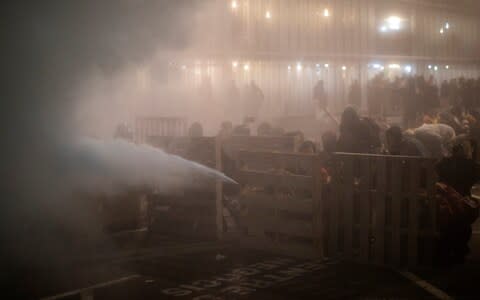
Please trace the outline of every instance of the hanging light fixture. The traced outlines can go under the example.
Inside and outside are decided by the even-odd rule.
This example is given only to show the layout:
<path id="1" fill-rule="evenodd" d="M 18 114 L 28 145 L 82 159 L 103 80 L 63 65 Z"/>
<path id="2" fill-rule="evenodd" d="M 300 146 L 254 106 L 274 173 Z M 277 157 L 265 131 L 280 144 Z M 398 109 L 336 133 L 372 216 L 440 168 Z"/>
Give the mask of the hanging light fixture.
<path id="1" fill-rule="evenodd" d="M 299 62 L 298 62 L 296 67 L 297 71 L 301 71 L 303 68 L 302 64 Z"/>
<path id="2" fill-rule="evenodd" d="M 265 14 L 265 18 L 267 19 L 271 19 L 272 17 L 272 15 L 270 11 L 268 9 Z"/>
<path id="3" fill-rule="evenodd" d="M 330 12 L 328 8 L 325 8 L 323 11 L 323 16 L 325 17 L 329 17 L 330 16 Z"/>

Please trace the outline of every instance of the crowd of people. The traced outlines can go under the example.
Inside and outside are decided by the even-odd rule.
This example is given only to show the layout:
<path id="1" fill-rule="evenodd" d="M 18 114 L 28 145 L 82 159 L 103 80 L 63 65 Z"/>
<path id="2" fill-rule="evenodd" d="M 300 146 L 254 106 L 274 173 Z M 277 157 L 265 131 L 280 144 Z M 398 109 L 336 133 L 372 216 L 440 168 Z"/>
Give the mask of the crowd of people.
<path id="1" fill-rule="evenodd" d="M 324 152 L 329 153 L 339 152 L 410 156 L 424 157 L 437 160 L 436 168 L 438 179 L 436 186 L 436 195 L 439 208 L 439 229 L 441 235 L 439 241 L 437 263 L 449 265 L 463 262 L 469 251 L 468 245 L 472 232 L 471 226 L 478 216 L 479 202 L 470 196 L 472 187 L 480 180 L 480 166 L 477 162 L 477 141 L 480 137 L 480 123 L 475 109 L 462 104 L 462 102 L 457 102 L 451 108 L 435 113 L 431 111 L 426 112 L 421 123 L 411 128 L 402 128 L 398 125 L 390 125 L 379 122 L 370 117 L 361 117 L 353 107 L 346 108 L 341 116 L 338 132 L 328 131 L 323 134 L 321 143 Z M 256 135 L 261 136 L 277 136 L 298 135 L 303 142 L 299 148 L 299 152 L 312 154 L 317 152 L 320 144 L 307 140 L 301 132 L 285 132 L 282 128 L 273 126 L 268 123 L 261 123 L 257 128 Z M 230 122 L 225 122 L 222 126 L 221 135 L 254 135 L 248 123 L 233 127 Z M 328 166 L 320 171 L 327 184 L 330 177 Z"/>
<path id="2" fill-rule="evenodd" d="M 390 112 L 402 113 L 406 125 L 413 123 L 420 117 L 426 114 L 434 114 L 443 107 L 462 105 L 468 111 L 474 110 L 480 103 L 478 96 L 480 93 L 480 79 L 454 78 L 448 81 L 444 79 L 441 83 L 437 84 L 433 76 L 426 78 L 423 76 L 407 76 L 397 77 L 392 81 L 387 78 L 384 73 L 380 73 L 368 82 L 367 90 L 368 98 L 368 111 L 371 116 L 378 116 L 387 114 Z M 350 89 L 349 104 L 357 106 L 359 102 L 354 95 L 358 95 L 359 88 L 358 83 L 353 83 Z"/>
<path id="3" fill-rule="evenodd" d="M 464 103 L 462 98 L 458 98 L 451 108 L 436 114 L 430 111 L 425 112 L 421 125 L 403 130 L 398 125 L 388 126 L 385 130 L 369 118 L 360 118 L 353 108 L 347 108 L 343 113 L 338 137 L 334 151 L 357 153 L 378 153 L 382 154 L 426 157 L 437 159 L 436 170 L 438 177 L 438 181 L 436 185 L 436 198 L 438 206 L 438 216 L 440 237 L 439 241 L 437 263 L 445 265 L 450 265 L 454 263 L 462 263 L 469 252 L 468 243 L 471 237 L 472 231 L 471 226 L 478 216 L 479 203 L 471 197 L 471 189 L 480 179 L 480 166 L 477 162 L 477 142 L 480 137 L 479 133 L 480 125 L 474 106 L 469 106 Z"/>
<path id="4" fill-rule="evenodd" d="M 438 179 L 436 196 L 439 208 L 439 227 L 441 235 L 439 242 L 439 261 L 448 264 L 463 261 L 469 250 L 467 245 L 472 233 L 471 226 L 478 216 L 479 202 L 470 197 L 472 188 L 480 179 L 480 165 L 475 162 L 479 159 L 477 143 L 480 138 L 480 98 L 480 80 L 467 79 L 461 78 L 443 82 L 439 87 L 434 82 L 433 78 L 415 77 L 404 77 L 389 81 L 382 75 L 378 75 L 368 83 L 368 116 L 361 116 L 357 109 L 361 103 L 361 88 L 358 82 L 353 83 L 348 97 L 350 104 L 342 113 L 336 130 L 317 128 L 322 133 L 319 141 L 306 139 L 301 131 L 287 131 L 279 124 L 275 126 L 267 122 L 258 122 L 258 111 L 264 99 L 261 89 L 252 80 L 243 93 L 246 98 L 243 114 L 243 121 L 238 124 L 228 121 L 222 123 L 219 135 L 226 138 L 230 136 L 297 136 L 301 142 L 299 152 L 311 154 L 322 151 L 329 155 L 338 152 L 421 157 L 435 159 Z M 404 120 L 403 124 L 387 124 L 381 116 L 384 104 L 389 101 L 403 113 Z M 328 111 L 326 93 L 323 86 L 323 82 L 319 81 L 315 87 L 313 95 L 320 109 L 328 113 L 323 117 L 335 119 Z M 203 136 L 204 132 L 201 124 L 197 122 L 191 125 L 188 134 L 192 137 Z M 234 172 L 235 162 L 225 154 L 223 163 L 226 174 Z M 327 162 L 321 173 L 327 185 L 330 177 Z M 117 129 L 117 136 L 132 135 L 122 126 Z M 231 97 L 241 97 L 233 82 L 230 91 Z M 233 193 L 239 192 L 235 188 Z"/>

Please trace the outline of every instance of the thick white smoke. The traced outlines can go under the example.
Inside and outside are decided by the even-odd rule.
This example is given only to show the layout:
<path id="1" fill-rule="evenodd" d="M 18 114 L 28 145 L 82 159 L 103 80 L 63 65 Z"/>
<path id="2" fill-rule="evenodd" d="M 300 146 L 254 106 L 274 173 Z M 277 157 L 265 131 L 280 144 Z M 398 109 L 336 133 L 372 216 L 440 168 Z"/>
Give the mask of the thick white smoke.
<path id="1" fill-rule="evenodd" d="M 79 139 L 77 133 L 84 132 L 82 121 L 94 129 L 105 128 L 104 133 L 125 115 L 122 109 L 112 118 L 112 102 L 109 93 L 124 93 L 107 86 L 104 93 L 90 93 L 105 95 L 103 114 L 91 116 L 88 112 L 98 110 L 98 106 L 79 113 L 78 108 L 85 99 L 76 97 L 78 89 L 88 82 L 92 69 L 101 70 L 102 75 L 113 78 L 131 65 L 142 65 L 158 52 L 175 52 L 184 51 L 191 47 L 191 33 L 196 13 L 205 1 L 179 0 L 136 0 L 74 1 L 47 0 L 43 1 L 12 1 L 2 6 L 0 33 L 2 44 L 1 65 L 6 72 L 2 72 L 0 131 L 2 136 L 0 179 L 0 190 L 2 197 L 0 204 L 0 256 L 2 266 L 9 270 L 8 281 L 4 283 L 17 291 L 28 291 L 23 278 L 34 277 L 33 268 L 39 266 L 49 269 L 55 264 L 61 264 L 61 258 L 75 250 L 69 243 L 100 232 L 99 222 L 81 200 L 71 195 L 76 188 L 109 188 L 118 181 L 135 185 L 143 182 L 165 188 L 167 183 L 191 185 L 190 174 L 204 174 L 209 178 L 218 178 L 219 174 L 147 147 L 137 147 L 120 142 Z M 26 299 L 30 297 L 24 295 L 10 298 Z M 133 100 L 138 94 L 128 93 Z M 179 170 L 171 172 L 175 165 Z M 105 119 L 109 122 L 94 122 Z M 88 183 L 97 181 L 96 185 Z"/>
<path id="2" fill-rule="evenodd" d="M 206 179 L 217 179 L 234 184 L 234 181 L 217 171 L 197 163 L 189 161 L 177 156 L 168 154 L 163 151 L 147 145 L 138 145 L 121 140 L 104 140 L 88 138 L 81 138 L 63 148 L 62 158 L 59 162 L 62 172 L 61 176 L 68 181 L 72 190 L 78 190 L 101 193 L 115 193 L 119 188 L 123 190 L 130 188 L 148 187 L 164 194 L 181 189 L 187 189 L 206 182 Z"/>

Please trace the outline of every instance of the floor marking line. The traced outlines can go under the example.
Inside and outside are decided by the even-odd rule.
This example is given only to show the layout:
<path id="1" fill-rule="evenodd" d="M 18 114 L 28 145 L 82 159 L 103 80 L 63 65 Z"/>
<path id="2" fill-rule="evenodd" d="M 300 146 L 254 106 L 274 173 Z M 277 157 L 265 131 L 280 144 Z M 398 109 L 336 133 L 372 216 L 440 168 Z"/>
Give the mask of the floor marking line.
<path id="1" fill-rule="evenodd" d="M 117 284 L 140 277 L 140 275 L 135 274 L 106 282 L 93 285 L 88 287 L 75 290 L 56 295 L 48 297 L 42 298 L 39 300 L 53 300 L 60 299 L 65 297 L 83 293 L 89 291 L 99 288 Z"/>
<path id="2" fill-rule="evenodd" d="M 428 292 L 433 295 L 437 298 L 441 300 L 454 300 L 454 298 L 448 295 L 448 294 L 431 284 L 414 274 L 410 272 L 406 271 L 397 271 L 397 273 L 398 273 L 415 284 Z"/>

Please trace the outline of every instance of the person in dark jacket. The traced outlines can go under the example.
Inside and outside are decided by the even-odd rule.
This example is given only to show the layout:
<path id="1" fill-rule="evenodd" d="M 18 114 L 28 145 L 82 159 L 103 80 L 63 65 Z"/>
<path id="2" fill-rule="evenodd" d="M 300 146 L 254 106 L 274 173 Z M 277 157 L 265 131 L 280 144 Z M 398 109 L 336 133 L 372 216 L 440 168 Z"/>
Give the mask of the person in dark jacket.
<path id="1" fill-rule="evenodd" d="M 314 87 L 313 92 L 313 97 L 317 104 L 320 110 L 323 111 L 327 108 L 328 105 L 327 100 L 327 96 L 324 87 L 324 82 L 321 80 L 319 80 Z"/>
<path id="2" fill-rule="evenodd" d="M 349 107 L 344 110 L 341 118 L 340 127 L 340 135 L 337 144 L 337 152 L 360 153 L 372 153 L 378 141 L 375 135 L 375 130 L 368 120 L 361 120 L 354 108 Z"/>
<path id="3" fill-rule="evenodd" d="M 465 140 L 453 146 L 452 156 L 443 159 L 436 165 L 436 169 L 439 179 L 439 183 L 437 183 L 437 202 L 439 207 L 438 212 L 440 239 L 439 237 L 438 257 L 439 263 L 449 265 L 453 263 L 463 263 L 470 250 L 468 246 L 472 233 L 471 225 L 478 216 L 478 202 L 470 198 L 470 192 L 475 183 L 480 180 L 480 167 L 472 158 L 473 149 L 469 140 Z"/>
<path id="4" fill-rule="evenodd" d="M 404 135 L 400 127 L 396 126 L 391 126 L 385 133 L 386 139 L 386 143 L 388 154 L 393 155 L 412 156 L 429 157 L 428 152 L 421 142 L 412 136 Z"/>

